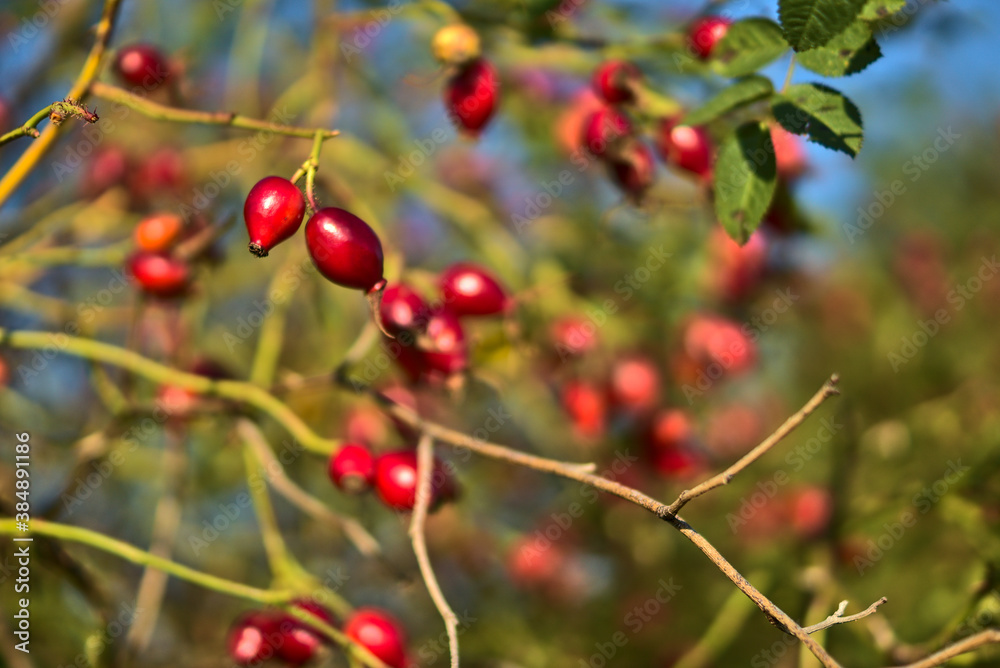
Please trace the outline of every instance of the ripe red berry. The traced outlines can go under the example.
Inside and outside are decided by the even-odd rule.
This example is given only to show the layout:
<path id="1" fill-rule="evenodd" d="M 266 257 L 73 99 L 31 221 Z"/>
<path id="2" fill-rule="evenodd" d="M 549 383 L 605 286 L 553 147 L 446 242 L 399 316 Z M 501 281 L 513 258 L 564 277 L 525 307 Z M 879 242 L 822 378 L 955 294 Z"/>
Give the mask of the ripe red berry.
<path id="1" fill-rule="evenodd" d="M 704 466 L 704 457 L 695 447 L 696 439 L 693 423 L 687 413 L 677 409 L 667 409 L 656 414 L 650 423 L 645 441 L 646 448 L 654 469 L 665 476 L 673 478 L 688 478 L 698 473 Z"/>
<path id="2" fill-rule="evenodd" d="M 227 647 L 229 655 L 235 663 L 242 666 L 253 665 L 259 665 L 275 654 L 274 644 L 280 636 L 279 622 L 275 614 L 263 611 L 254 611 L 245 614 L 236 620 L 230 629 L 227 639 Z"/>
<path id="3" fill-rule="evenodd" d="M 129 262 L 129 267 L 133 280 L 144 292 L 159 297 L 174 297 L 183 294 L 188 288 L 191 278 L 190 266 L 183 260 L 162 254 L 140 252 L 132 256 Z"/>
<path id="4" fill-rule="evenodd" d="M 709 58 L 717 42 L 724 37 L 732 23 L 729 19 L 717 16 L 708 16 L 695 21 L 691 26 L 688 33 L 688 43 L 693 52 L 702 60 Z"/>
<path id="5" fill-rule="evenodd" d="M 586 381 L 573 380 L 566 383 L 562 390 L 561 403 L 572 421 L 574 430 L 578 436 L 587 439 L 595 439 L 603 436 L 606 426 L 606 416 L 607 410 L 605 397 L 599 389 Z"/>
<path id="6" fill-rule="evenodd" d="M 667 119 L 660 125 L 658 140 L 658 148 L 662 157 L 666 163 L 699 176 L 706 177 L 711 174 L 713 155 L 713 146 L 710 138 L 705 128 L 694 126 L 676 125 L 676 119 Z"/>
<path id="7" fill-rule="evenodd" d="M 755 363 L 757 354 L 756 345 L 743 331 L 739 324 L 721 317 L 700 315 L 693 319 L 686 329 L 684 336 L 684 347 L 689 356 L 703 366 L 719 368 L 709 370 L 714 378 L 720 372 L 735 374 L 746 371 Z"/>
<path id="8" fill-rule="evenodd" d="M 324 640 L 319 631 L 288 613 L 281 612 L 276 614 L 278 635 L 273 644 L 278 658 L 292 666 L 301 666 L 313 658 Z M 292 603 L 296 607 L 312 615 L 328 625 L 335 625 L 336 621 L 330 611 L 311 600 L 299 600 Z"/>
<path id="9" fill-rule="evenodd" d="M 265 257 L 273 247 L 292 236 L 299 229 L 305 213 L 305 200 L 298 188 L 290 180 L 277 176 L 269 176 L 260 180 L 248 193 L 244 207 L 244 217 L 250 240 L 249 249 L 251 253 L 259 257 Z"/>
<path id="10" fill-rule="evenodd" d="M 329 207 L 321 209 L 312 215 L 306 225 L 305 233 L 307 248 L 317 269 L 329 280 L 341 286 L 369 291 L 383 287 L 383 251 L 379 238 L 368 224 L 350 212 L 337 208 Z"/>
<path id="11" fill-rule="evenodd" d="M 397 337 L 404 332 L 418 332 L 425 329 L 429 316 L 430 307 L 419 294 L 407 285 L 402 283 L 388 286 L 384 292 L 380 308 L 382 321 L 388 331 Z"/>
<path id="12" fill-rule="evenodd" d="M 615 104 L 635 101 L 634 85 L 641 79 L 641 74 L 638 68 L 630 62 L 617 60 L 610 60 L 601 64 L 595 71 L 592 78 L 592 86 L 597 95 L 610 104 Z"/>
<path id="13" fill-rule="evenodd" d="M 155 47 L 145 44 L 136 44 L 122 48 L 118 53 L 114 66 L 117 74 L 124 84 L 135 87 L 142 87 L 148 90 L 153 90 L 166 81 L 170 76 L 170 71 L 166 59 Z"/>
<path id="14" fill-rule="evenodd" d="M 626 145 L 633 132 L 633 125 L 626 116 L 611 108 L 603 108 L 592 113 L 584 123 L 582 140 L 585 147 L 595 156 L 617 156 Z"/>
<path id="15" fill-rule="evenodd" d="M 386 612 L 376 608 L 360 608 L 348 619 L 344 629 L 345 634 L 351 639 L 367 649 L 375 656 L 392 668 L 404 668 L 406 661 L 406 641 L 403 629 L 397 620 Z"/>
<path id="16" fill-rule="evenodd" d="M 489 61 L 479 58 L 462 67 L 447 83 L 445 89 L 445 103 L 449 116 L 458 129 L 472 136 L 478 136 L 492 117 L 497 107 L 499 99 L 499 80 L 496 70 Z"/>
<path id="17" fill-rule="evenodd" d="M 562 360 L 569 355 L 581 355 L 594 349 L 597 344 L 596 327 L 592 322 L 572 316 L 568 316 L 555 321 L 550 328 L 550 336 L 557 352 Z"/>
<path id="18" fill-rule="evenodd" d="M 438 308 L 431 314 L 420 347 L 425 373 L 452 376 L 465 370 L 469 362 L 468 349 L 463 328 L 457 316 L 449 310 Z"/>
<path id="19" fill-rule="evenodd" d="M 359 493 L 368 490 L 374 481 L 375 459 L 371 451 L 363 445 L 355 443 L 346 443 L 335 454 L 331 455 L 328 465 L 328 473 L 333 483 L 341 490 L 350 493 Z"/>
<path id="20" fill-rule="evenodd" d="M 176 214 L 166 213 L 158 213 L 146 217 L 140 221 L 134 230 L 133 236 L 136 246 L 142 251 L 153 253 L 160 253 L 168 251 L 180 237 L 184 224 L 182 218 Z"/>
<path id="21" fill-rule="evenodd" d="M 474 264 L 461 262 L 450 265 L 442 273 L 439 281 L 442 300 L 448 310 L 460 316 L 495 315 L 503 312 L 507 309 L 508 300 L 504 290 L 496 279 L 484 269 Z"/>
<path id="22" fill-rule="evenodd" d="M 640 142 L 634 142 L 627 148 L 619 158 L 608 164 L 612 180 L 633 202 L 641 202 L 646 192 L 653 182 L 655 175 L 655 165 L 652 152 L 646 145 Z"/>
<path id="23" fill-rule="evenodd" d="M 416 501 L 417 481 L 417 459 L 416 452 L 412 450 L 399 450 L 382 455 L 375 462 L 375 488 L 381 500 L 389 507 L 398 510 L 412 510 Z M 456 490 L 455 482 L 440 460 L 435 459 L 432 473 L 430 506 L 434 507 L 441 503 L 454 497 Z"/>
<path id="24" fill-rule="evenodd" d="M 660 389 L 660 373 L 656 363 L 644 357 L 630 357 L 617 361 L 611 370 L 610 385 L 611 398 L 617 406 L 629 412 L 636 413 L 648 410 L 655 406 L 659 399 Z"/>

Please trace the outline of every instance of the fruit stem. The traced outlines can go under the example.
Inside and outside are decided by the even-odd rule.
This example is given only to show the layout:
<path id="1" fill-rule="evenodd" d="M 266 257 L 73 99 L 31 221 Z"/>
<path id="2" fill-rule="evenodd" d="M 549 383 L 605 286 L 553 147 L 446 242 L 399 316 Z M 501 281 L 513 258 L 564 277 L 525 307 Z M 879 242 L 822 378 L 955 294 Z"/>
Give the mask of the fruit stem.
<path id="1" fill-rule="evenodd" d="M 366 292 L 366 296 L 372 315 L 373 321 L 382 333 L 391 339 L 397 338 L 387 330 L 382 319 L 381 312 L 381 307 L 383 295 L 387 284 L 386 280 L 382 279 Z"/>

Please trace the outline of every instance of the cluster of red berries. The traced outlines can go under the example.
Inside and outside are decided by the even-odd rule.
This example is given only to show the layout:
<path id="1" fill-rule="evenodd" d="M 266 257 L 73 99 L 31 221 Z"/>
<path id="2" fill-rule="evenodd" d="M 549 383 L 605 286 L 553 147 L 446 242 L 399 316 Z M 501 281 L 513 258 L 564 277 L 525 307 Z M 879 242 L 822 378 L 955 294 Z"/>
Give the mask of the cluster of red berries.
<path id="1" fill-rule="evenodd" d="M 355 494 L 366 492 L 373 487 L 381 501 L 389 508 L 399 511 L 411 511 L 416 504 L 418 480 L 416 452 L 412 449 L 401 449 L 378 455 L 362 443 L 346 443 L 329 458 L 328 473 L 333 483 L 344 492 Z M 458 492 L 457 484 L 448 467 L 440 459 L 435 459 L 431 479 L 431 492 L 430 507 L 434 508 L 455 498 Z"/>
<path id="2" fill-rule="evenodd" d="M 248 612 L 236 620 L 229 632 L 227 645 L 230 657 L 240 666 L 258 666 L 272 659 L 279 661 L 289 666 L 301 666 L 314 658 L 325 643 L 320 631 L 285 611 L 268 609 Z M 405 634 L 400 624 L 385 611 L 375 608 L 362 608 L 355 611 L 348 619 L 342 630 L 347 637 L 365 648 L 391 668 L 403 668 L 407 663 Z M 316 617 L 318 621 L 330 626 L 337 626 L 337 621 L 328 609 L 312 601 L 299 599 L 293 606 Z"/>
<path id="3" fill-rule="evenodd" d="M 473 263 L 459 262 L 449 266 L 440 275 L 438 281 L 439 303 L 429 305 L 418 292 L 403 282 L 386 287 L 381 306 L 381 318 L 388 332 L 396 336 L 401 346 L 396 360 L 413 381 L 424 379 L 433 381 L 450 379 L 465 371 L 469 363 L 469 350 L 461 318 L 499 315 L 507 312 L 513 302 L 497 279 L 485 269 Z"/>
<path id="4" fill-rule="evenodd" d="M 479 35 L 471 28 L 462 23 L 443 27 L 435 34 L 431 45 L 434 56 L 447 67 L 453 68 L 444 90 L 445 108 L 454 125 L 463 133 L 471 137 L 478 137 L 493 116 L 499 104 L 500 81 L 495 66 L 481 55 Z"/>

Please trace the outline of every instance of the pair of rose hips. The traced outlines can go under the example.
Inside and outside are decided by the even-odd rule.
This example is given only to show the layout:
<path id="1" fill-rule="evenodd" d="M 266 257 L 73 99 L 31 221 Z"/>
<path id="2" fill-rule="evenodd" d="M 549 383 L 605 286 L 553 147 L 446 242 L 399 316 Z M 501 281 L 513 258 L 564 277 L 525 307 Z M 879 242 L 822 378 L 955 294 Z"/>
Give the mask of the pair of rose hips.
<path id="1" fill-rule="evenodd" d="M 291 666 L 301 666 L 314 658 L 324 641 L 318 631 L 284 611 L 274 610 L 258 610 L 249 612 L 237 619 L 230 630 L 227 643 L 229 654 L 233 661 L 242 666 L 257 666 L 272 658 Z M 348 619 L 342 630 L 346 636 L 365 648 L 391 668 L 403 668 L 407 663 L 405 635 L 400 624 L 391 615 L 377 608 L 362 608 L 355 611 Z M 292 603 L 295 607 L 314 616 L 327 625 L 336 626 L 336 620 L 330 611 L 313 601 L 302 600 Z"/>
<path id="2" fill-rule="evenodd" d="M 366 222 L 346 210 L 334 207 L 326 207 L 315 212 L 306 223 L 305 234 L 307 248 L 316 267 L 325 278 L 339 285 L 372 293 L 384 288 L 383 269 L 383 250 L 378 236 Z M 249 251 L 259 257 L 265 257 L 278 244 L 294 235 L 301 225 L 306 209 L 305 199 L 298 187 L 289 180 L 279 176 L 269 176 L 262 179 L 250 190 L 244 205 L 244 217 L 250 240 Z"/>
<path id="3" fill-rule="evenodd" d="M 399 511 L 411 511 L 416 504 L 418 481 L 417 458 L 414 450 L 397 450 L 376 456 L 367 446 L 359 443 L 347 443 L 331 456 L 328 465 L 328 473 L 333 483 L 344 492 L 355 494 L 366 492 L 373 487 L 383 503 L 391 509 Z M 435 507 L 456 497 L 457 485 L 449 470 L 442 461 L 435 459 L 431 477 L 431 493 L 430 506 Z"/>

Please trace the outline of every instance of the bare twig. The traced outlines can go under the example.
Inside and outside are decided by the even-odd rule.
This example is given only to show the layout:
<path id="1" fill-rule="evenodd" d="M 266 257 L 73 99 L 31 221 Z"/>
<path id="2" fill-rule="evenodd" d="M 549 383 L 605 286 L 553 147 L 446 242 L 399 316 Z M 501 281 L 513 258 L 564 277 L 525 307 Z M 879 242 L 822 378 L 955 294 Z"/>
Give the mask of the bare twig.
<path id="1" fill-rule="evenodd" d="M 942 665 L 951 659 L 989 644 L 995 644 L 1000 643 L 1000 629 L 988 629 L 949 646 L 944 649 L 921 660 L 899 668 L 929 668 Z"/>
<path id="2" fill-rule="evenodd" d="M 318 521 L 340 527 L 350 542 L 366 557 L 376 557 L 382 554 L 381 548 L 377 540 L 352 518 L 342 516 L 332 511 L 322 502 L 305 491 L 289 478 L 257 426 L 247 418 L 237 420 L 237 430 L 241 437 L 251 449 L 261 464 L 268 482 L 277 493 Z"/>
<path id="3" fill-rule="evenodd" d="M 887 602 L 887 598 L 883 597 L 876 601 L 863 611 L 854 615 L 844 616 L 848 602 L 845 600 L 840 603 L 837 610 L 823 621 L 813 625 L 803 628 L 807 633 L 812 634 L 835 625 L 859 620 L 875 613 L 880 606 Z"/>
<path id="4" fill-rule="evenodd" d="M 433 440 L 427 433 L 422 434 L 417 447 L 417 475 L 418 479 L 415 502 L 409 532 L 420 570 L 430 595 L 445 623 L 448 637 L 451 656 L 451 668 L 459 668 L 458 619 L 445 598 L 434 573 L 427 550 L 424 534 L 424 527 L 428 509 L 432 499 L 433 447 Z"/>
<path id="5" fill-rule="evenodd" d="M 796 413 L 787 419 L 779 428 L 753 449 L 725 470 L 706 480 L 689 490 L 684 490 L 667 509 L 668 514 L 674 515 L 691 500 L 714 489 L 728 484 L 736 475 L 762 456 L 798 426 L 828 398 L 840 393 L 836 386 L 839 378 L 834 374 L 809 401 Z"/>

